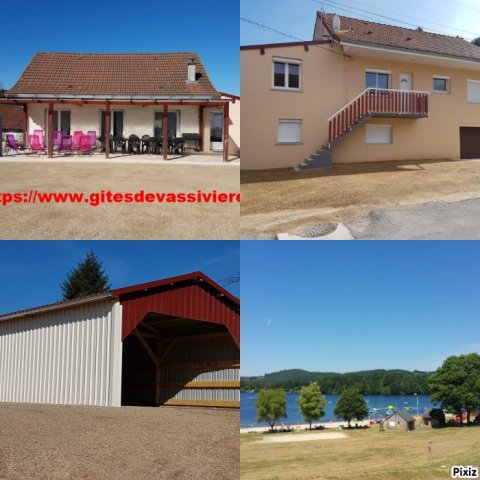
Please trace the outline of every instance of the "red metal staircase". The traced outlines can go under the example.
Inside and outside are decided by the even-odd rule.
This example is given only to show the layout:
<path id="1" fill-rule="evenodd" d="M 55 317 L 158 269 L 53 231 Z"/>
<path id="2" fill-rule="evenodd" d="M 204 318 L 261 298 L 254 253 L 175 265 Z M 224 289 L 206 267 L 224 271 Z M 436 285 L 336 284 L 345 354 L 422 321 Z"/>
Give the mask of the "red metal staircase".
<path id="1" fill-rule="evenodd" d="M 419 118 L 428 117 L 428 92 L 413 91 L 391 90 L 369 88 L 364 91 L 340 110 L 333 115 L 328 119 L 329 125 L 329 137 L 327 149 L 331 149 L 357 126 L 363 123 L 371 117 Z"/>

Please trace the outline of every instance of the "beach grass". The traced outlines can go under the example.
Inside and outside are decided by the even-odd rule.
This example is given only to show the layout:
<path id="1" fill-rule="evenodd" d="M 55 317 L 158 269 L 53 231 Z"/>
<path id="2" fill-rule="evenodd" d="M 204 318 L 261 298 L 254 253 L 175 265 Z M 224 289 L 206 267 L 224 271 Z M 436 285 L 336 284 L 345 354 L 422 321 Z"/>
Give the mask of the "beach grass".
<path id="1" fill-rule="evenodd" d="M 452 465 L 478 465 L 480 460 L 480 426 L 459 428 L 452 427 L 436 430 L 422 426 L 411 432 L 393 431 L 380 432 L 377 426 L 368 429 L 346 431 L 347 439 L 318 440 L 294 443 L 260 443 L 266 435 L 258 433 L 241 434 L 241 480 L 349 480 L 353 479 L 374 480 L 397 479 L 402 480 L 433 480 L 452 478 L 450 473 Z M 431 453 L 427 450 L 428 442 L 431 442 Z M 296 435 L 293 433 L 277 435 Z"/>

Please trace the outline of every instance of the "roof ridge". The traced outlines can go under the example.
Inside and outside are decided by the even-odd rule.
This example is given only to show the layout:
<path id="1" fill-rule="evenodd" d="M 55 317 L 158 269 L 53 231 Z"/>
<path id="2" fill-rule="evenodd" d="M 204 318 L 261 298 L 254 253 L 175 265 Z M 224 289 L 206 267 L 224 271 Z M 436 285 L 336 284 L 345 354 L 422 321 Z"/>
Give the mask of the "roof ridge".
<path id="1" fill-rule="evenodd" d="M 167 52 L 83 52 L 49 51 L 37 51 L 36 54 L 59 55 L 107 55 L 111 56 L 120 55 L 183 55 L 181 54 L 188 55 L 194 54 L 199 56 L 198 51 L 189 51 Z"/>

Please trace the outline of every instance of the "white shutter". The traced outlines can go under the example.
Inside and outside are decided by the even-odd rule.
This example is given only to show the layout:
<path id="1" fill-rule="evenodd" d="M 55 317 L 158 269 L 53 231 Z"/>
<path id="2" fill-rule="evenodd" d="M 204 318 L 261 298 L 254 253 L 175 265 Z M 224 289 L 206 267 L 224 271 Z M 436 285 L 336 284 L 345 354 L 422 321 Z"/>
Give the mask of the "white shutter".
<path id="1" fill-rule="evenodd" d="M 278 124 L 278 132 L 277 139 L 278 143 L 301 143 L 301 129 L 302 123 L 298 120 L 287 121 L 281 120 Z"/>
<path id="2" fill-rule="evenodd" d="M 480 82 L 478 81 L 473 81 L 467 80 L 467 101 L 470 103 L 480 103 Z"/>
<path id="3" fill-rule="evenodd" d="M 388 144 L 392 143 L 392 137 L 391 126 L 387 125 L 367 125 L 365 131 L 365 144 Z"/>

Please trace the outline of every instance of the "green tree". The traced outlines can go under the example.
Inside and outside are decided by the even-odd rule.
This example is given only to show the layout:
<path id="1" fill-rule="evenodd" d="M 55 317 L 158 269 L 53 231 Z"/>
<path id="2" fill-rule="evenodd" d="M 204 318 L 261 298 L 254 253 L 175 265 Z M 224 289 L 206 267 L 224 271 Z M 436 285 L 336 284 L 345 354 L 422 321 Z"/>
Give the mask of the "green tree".
<path id="1" fill-rule="evenodd" d="M 286 411 L 286 395 L 283 389 L 264 389 L 259 392 L 256 402 L 257 422 L 265 421 L 269 423 L 271 429 L 273 430 L 275 423 L 281 418 L 287 416 Z"/>
<path id="2" fill-rule="evenodd" d="M 108 277 L 104 271 L 102 263 L 97 257 L 94 252 L 90 251 L 86 255 L 85 259 L 79 263 L 76 268 L 71 269 L 61 287 L 63 294 L 64 300 L 70 300 L 82 296 L 89 295 L 109 290 L 110 286 Z"/>
<path id="3" fill-rule="evenodd" d="M 334 410 L 334 414 L 348 422 L 348 427 L 350 427 L 350 423 L 352 419 L 363 420 L 368 414 L 368 409 L 365 400 L 359 391 L 354 388 L 348 388 L 342 392 L 337 402 Z"/>
<path id="4" fill-rule="evenodd" d="M 480 37 L 476 37 L 478 38 L 473 39 L 471 43 L 475 45 L 480 47 Z"/>
<path id="5" fill-rule="evenodd" d="M 452 412 L 460 413 L 461 424 L 463 422 L 461 411 L 463 407 L 467 413 L 467 423 L 470 423 L 470 414 L 472 410 L 480 406 L 480 355 L 476 353 L 472 353 L 467 355 L 453 356 L 448 357 L 443 363 L 429 378 L 429 386 L 431 394 L 431 398 L 434 403 L 441 402 L 442 407 Z"/>
<path id="6" fill-rule="evenodd" d="M 313 420 L 317 420 L 325 414 L 323 410 L 327 403 L 326 399 L 321 393 L 319 384 L 315 381 L 306 386 L 302 387 L 300 390 L 300 394 L 298 399 L 299 409 L 300 412 L 309 424 L 311 429 Z"/>

